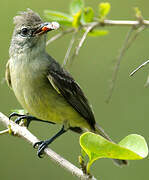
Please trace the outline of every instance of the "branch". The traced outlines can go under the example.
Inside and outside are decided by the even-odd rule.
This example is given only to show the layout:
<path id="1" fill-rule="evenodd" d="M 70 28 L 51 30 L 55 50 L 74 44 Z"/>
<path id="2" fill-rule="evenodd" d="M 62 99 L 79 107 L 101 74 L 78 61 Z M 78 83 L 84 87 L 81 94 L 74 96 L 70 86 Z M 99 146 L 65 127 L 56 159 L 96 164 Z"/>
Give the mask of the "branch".
<path id="1" fill-rule="evenodd" d="M 141 25 L 149 26 L 149 21 L 147 20 L 143 20 L 139 21 L 139 20 L 134 21 L 128 20 L 108 20 L 106 19 L 100 22 L 98 18 L 97 20 L 99 21 L 97 22 L 93 22 L 89 23 L 83 26 L 91 26 L 89 25 L 94 24 L 96 23 L 96 27 L 101 26 L 139 26 L 137 25 L 143 26 Z"/>
<path id="2" fill-rule="evenodd" d="M 0 135 L 2 135 L 8 133 L 9 133 L 9 129 L 5 129 L 7 130 L 0 131 Z"/>
<path id="3" fill-rule="evenodd" d="M 65 57 L 63 61 L 63 66 L 62 64 L 63 67 L 66 66 L 66 65 L 68 61 L 69 56 L 72 48 L 75 41 L 77 30 L 74 31 L 74 32 L 71 40 L 66 53 L 65 56 Z"/>
<path id="4" fill-rule="evenodd" d="M 119 53 L 117 58 L 115 59 L 117 60 L 114 71 L 112 77 L 111 84 L 108 96 L 106 100 L 107 104 L 109 102 L 112 96 L 115 86 L 121 61 L 125 53 L 129 48 L 135 40 L 140 33 L 141 32 L 147 27 L 149 26 L 149 22 L 148 20 L 144 20 L 142 17 L 135 21 L 127 20 L 109 20 L 105 19 L 101 21 L 100 22 L 98 18 L 94 18 L 95 21 L 90 23 L 84 24 L 80 26 L 80 30 L 85 29 L 85 32 L 82 37 L 76 48 L 69 61 L 69 64 L 72 65 L 74 58 L 78 55 L 80 50 L 84 43 L 86 38 L 87 38 L 88 33 L 96 28 L 102 27 L 105 26 L 131 26 L 131 28 L 126 37 L 121 49 L 120 48 L 120 53 Z M 76 37 L 75 38 L 76 30 L 75 28 L 71 28 L 69 29 L 65 29 L 67 30 L 61 32 L 55 36 L 50 39 L 47 43 L 48 44 L 52 42 L 66 34 L 73 32 L 74 32 L 65 56 L 63 66 L 65 66 L 69 58 L 70 54 L 72 48 Z M 133 30 L 136 30 L 133 36 L 131 37 Z"/>
<path id="5" fill-rule="evenodd" d="M 99 19 L 97 19 L 97 22 L 94 22 L 88 23 L 84 25 L 83 24 L 81 28 L 91 26 L 93 26 L 92 30 L 93 29 L 97 27 L 104 26 L 139 26 L 137 25 L 143 26 L 141 25 L 149 26 L 149 22 L 148 20 L 144 20 L 138 21 L 140 20 L 136 21 L 138 20 L 134 21 L 126 20 L 108 20 L 106 19 L 101 22 L 100 23 Z M 56 40 L 60 38 L 65 35 L 75 31 L 75 28 L 71 28 L 67 29 L 61 32 L 54 36 L 50 39 L 47 41 L 47 45 Z M 95 19 L 96 21 L 96 18 Z"/>
<path id="6" fill-rule="evenodd" d="M 69 171 L 72 175 L 76 176 L 82 180 L 97 180 L 93 177 L 88 176 L 90 175 L 83 174 L 82 170 L 77 167 L 59 155 L 49 148 L 46 148 L 44 151 L 52 161 L 56 162 L 59 166 L 63 167 L 65 170 Z M 7 118 L 5 115 L 0 112 L 0 122 L 2 122 L 4 126 L 11 129 L 11 131 L 13 134 L 23 138 L 33 145 L 34 144 L 39 141 L 26 127 L 20 126 Z M 1 132 L 5 133 L 7 132 L 9 131 L 7 130 L 5 130 Z"/>
<path id="7" fill-rule="evenodd" d="M 84 43 L 87 36 L 89 32 L 93 30 L 97 25 L 97 24 L 98 23 L 94 22 L 90 24 L 88 24 L 90 25 L 86 27 L 86 30 L 81 39 L 73 54 L 71 58 L 71 60 L 70 64 L 72 65 L 74 59 L 79 53 L 80 49 L 83 45 L 83 43 Z M 84 27 L 79 28 L 81 29 Z"/>
<path id="8" fill-rule="evenodd" d="M 59 33 L 54 36 L 47 41 L 46 45 L 47 45 L 56 40 L 67 34 L 74 32 L 76 30 L 73 28 L 69 28 L 71 29 L 66 29 L 66 30 Z"/>
<path id="9" fill-rule="evenodd" d="M 131 27 L 131 28 L 126 35 L 123 45 L 121 48 L 119 53 L 116 59 L 116 62 L 112 76 L 110 88 L 108 97 L 107 97 L 106 101 L 108 104 L 111 98 L 115 87 L 115 83 L 117 79 L 118 71 L 120 67 L 120 65 L 122 58 L 123 57 L 125 52 L 127 48 L 128 43 L 130 36 L 133 31 L 133 27 Z"/>
<path id="10" fill-rule="evenodd" d="M 96 23 L 93 23 L 89 26 L 88 27 L 82 37 L 76 49 L 75 54 L 76 55 L 80 54 L 79 53 L 79 51 L 83 44 L 86 38 L 88 33 L 96 26 Z"/>
<path id="11" fill-rule="evenodd" d="M 130 76 L 133 76 L 137 71 L 146 66 L 149 62 L 149 60 L 148 60 L 143 63 L 133 71 L 130 73 Z"/>

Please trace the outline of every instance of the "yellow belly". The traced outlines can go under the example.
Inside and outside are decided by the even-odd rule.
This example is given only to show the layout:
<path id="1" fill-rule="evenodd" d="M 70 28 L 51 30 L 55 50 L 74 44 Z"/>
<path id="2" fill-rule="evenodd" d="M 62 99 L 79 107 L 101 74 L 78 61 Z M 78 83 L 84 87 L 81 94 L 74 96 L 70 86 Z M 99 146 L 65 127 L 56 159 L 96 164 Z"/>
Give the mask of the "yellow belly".
<path id="1" fill-rule="evenodd" d="M 24 109 L 25 109 L 32 115 L 40 119 L 62 124 L 65 122 L 67 122 L 69 126 L 74 127 L 81 127 L 88 128 L 89 130 L 90 127 L 86 120 L 66 101 L 63 96 L 57 93 L 57 92 L 53 87 L 45 76 L 37 76 L 37 74 L 31 73 L 27 68 L 24 73 L 21 72 L 25 70 L 20 68 L 16 74 L 16 70 L 11 71 L 11 75 L 12 87 L 17 98 L 20 103 Z"/>
<path id="2" fill-rule="evenodd" d="M 89 128 L 89 126 L 86 120 L 80 116 L 80 114 L 69 104 L 67 102 L 63 97 L 64 96 L 59 95 L 51 85 L 51 87 L 46 85 L 46 87 L 39 88 L 41 89 L 37 91 L 35 91 L 30 89 L 30 93 L 27 89 L 27 91 L 24 91 L 24 97 L 25 103 L 22 104 L 27 111 L 34 116 L 40 119 L 62 124 L 67 121 L 70 126 L 73 127 L 80 127 Z"/>

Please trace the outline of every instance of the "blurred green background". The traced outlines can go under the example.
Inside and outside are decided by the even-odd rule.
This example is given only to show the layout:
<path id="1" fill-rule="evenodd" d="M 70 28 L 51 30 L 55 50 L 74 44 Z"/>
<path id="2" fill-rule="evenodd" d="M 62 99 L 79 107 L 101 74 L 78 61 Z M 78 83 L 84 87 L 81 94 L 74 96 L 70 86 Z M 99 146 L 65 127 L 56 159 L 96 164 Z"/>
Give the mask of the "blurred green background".
<path id="1" fill-rule="evenodd" d="M 148 133 L 149 120 L 148 122 L 149 113 L 148 109 L 149 99 L 149 89 L 143 87 L 148 74 L 148 67 L 140 71 L 132 78 L 128 77 L 130 72 L 144 61 L 148 59 L 149 53 L 149 33 L 148 29 L 141 33 L 133 45 L 126 54 L 123 59 L 118 76 L 118 80 L 116 84 L 116 88 L 112 97 L 112 101 L 108 104 L 105 103 L 109 87 L 109 83 L 114 65 L 114 60 L 123 42 L 125 35 L 129 28 L 127 27 L 109 27 L 110 32 L 108 36 L 94 38 L 89 37 L 86 41 L 84 45 L 70 70 L 72 74 L 82 87 L 94 109 L 96 120 L 111 136 L 117 142 L 129 134 L 136 133 L 145 137 L 148 143 L 149 138 Z M 34 179 L 38 180 L 45 179 L 77 179 L 55 164 L 47 158 L 39 159 L 36 155 L 36 150 L 32 148 L 29 144 L 20 138 L 15 137 L 8 135 L 0 136 L 0 179 L 9 180 L 15 179 L 16 180 Z M 12 91 L 7 86 L 5 82 L 3 82 L 5 69 L 5 65 L 9 57 L 8 52 L 11 37 L 13 29 L 12 19 L 18 11 L 26 10 L 26 8 L 30 8 L 38 12 L 43 18 L 43 10 L 47 9 L 58 10 L 66 12 L 68 11 L 70 0 L 56 0 L 52 1 L 48 0 L 39 1 L 35 0 L 28 0 L 24 1 L 16 0 L 6 0 L 1 2 L 0 11 L 1 23 L 0 40 L 0 52 L 1 50 L 0 65 L 1 69 L 0 74 L 0 79 L 2 82 L 0 85 L 0 111 L 9 116 L 12 109 L 21 108 Z M 99 179 L 108 180 L 106 179 L 119 180 L 133 180 L 148 179 L 148 168 L 149 164 L 148 159 L 137 161 L 131 161 L 128 167 L 124 168 L 119 168 L 113 165 L 112 161 L 105 159 L 97 161 L 92 168 L 92 173 Z M 145 18 L 148 19 L 148 13 L 149 1 L 145 0 L 130 0 L 120 1 L 110 0 L 112 7 L 109 19 L 134 19 L 134 12 L 133 8 L 137 6 L 141 9 Z M 78 166 L 78 156 L 80 153 L 79 136 L 72 132 L 68 132 L 54 142 L 51 146 L 51 148 Z M 63 60 L 71 36 L 66 36 L 61 39 L 54 42 L 47 47 L 48 52 L 61 63 Z M 61 127 L 56 125 L 48 125 L 43 123 L 33 122 L 29 128 L 38 138 L 43 139 L 52 136 Z M 90 5 L 97 10 L 97 4 L 102 1 L 95 0 L 86 0 L 86 4 Z M 53 34 L 53 32 L 48 35 L 49 39 Z M 4 129 L 0 123 L 0 130 Z"/>

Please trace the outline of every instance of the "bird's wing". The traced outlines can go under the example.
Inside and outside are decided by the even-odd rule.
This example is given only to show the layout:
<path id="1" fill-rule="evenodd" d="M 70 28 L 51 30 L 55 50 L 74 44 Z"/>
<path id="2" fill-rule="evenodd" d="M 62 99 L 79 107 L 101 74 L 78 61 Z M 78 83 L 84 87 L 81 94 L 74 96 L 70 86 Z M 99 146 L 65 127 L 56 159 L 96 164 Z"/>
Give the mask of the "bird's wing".
<path id="1" fill-rule="evenodd" d="M 91 126 L 93 128 L 94 128 L 95 122 L 94 116 L 91 108 L 89 105 L 88 101 L 81 89 L 80 87 L 71 76 L 68 72 L 63 69 L 56 61 L 52 62 L 49 68 L 48 74 L 48 78 L 51 84 L 56 91 L 63 96 L 70 105 L 82 116 L 86 119 Z"/>
<path id="2" fill-rule="evenodd" d="M 10 71 L 9 66 L 9 60 L 6 65 L 5 78 L 7 83 L 10 88 L 12 88 L 11 81 Z"/>

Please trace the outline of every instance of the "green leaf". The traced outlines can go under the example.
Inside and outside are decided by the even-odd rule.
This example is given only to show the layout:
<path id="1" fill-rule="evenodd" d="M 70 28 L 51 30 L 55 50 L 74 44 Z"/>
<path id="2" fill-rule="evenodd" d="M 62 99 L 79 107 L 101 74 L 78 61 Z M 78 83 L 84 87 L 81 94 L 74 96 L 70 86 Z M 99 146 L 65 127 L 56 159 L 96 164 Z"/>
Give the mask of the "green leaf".
<path id="1" fill-rule="evenodd" d="M 84 8 L 82 14 L 81 21 L 83 24 L 88 23 L 93 21 L 94 13 L 93 8 L 89 7 L 85 7 L 87 8 Z"/>
<path id="2" fill-rule="evenodd" d="M 95 30 L 95 29 L 91 31 L 87 34 L 90 36 L 95 37 L 100 36 L 104 36 L 108 34 L 110 32 L 107 30 Z"/>
<path id="3" fill-rule="evenodd" d="M 108 14 L 110 11 L 111 6 L 110 3 L 106 2 L 102 3 L 100 3 L 99 6 L 99 17 L 100 19 L 104 19 Z"/>
<path id="4" fill-rule="evenodd" d="M 73 0 L 70 5 L 70 12 L 73 16 L 74 15 L 80 11 L 81 10 L 83 10 L 84 6 L 84 0 Z"/>
<path id="5" fill-rule="evenodd" d="M 71 15 L 64 13 L 56 11 L 50 10 L 45 10 L 44 13 L 45 17 L 49 20 L 52 21 L 56 21 L 60 23 L 60 24 L 67 25 L 72 25 L 73 17 Z"/>
<path id="6" fill-rule="evenodd" d="M 145 158 L 148 154 L 148 148 L 145 140 L 142 136 L 138 135 L 130 135 L 126 137 L 118 144 L 116 144 L 107 140 L 101 136 L 90 132 L 86 132 L 80 136 L 80 144 L 83 150 L 85 151 L 89 158 L 88 166 L 87 167 L 87 171 L 89 172 L 90 167 L 94 161 L 100 158 L 105 158 L 120 159 L 133 160 L 137 160 Z"/>
<path id="7" fill-rule="evenodd" d="M 80 25 L 81 13 L 83 12 L 81 10 L 79 11 L 74 15 L 73 14 L 73 19 L 72 26 L 76 28 Z"/>
<path id="8" fill-rule="evenodd" d="M 148 154 L 148 148 L 145 140 L 144 137 L 141 136 L 136 134 L 132 134 L 127 136 L 117 144 L 119 144 L 119 145 L 124 147 L 134 152 L 140 156 L 140 157 L 145 158 Z"/>
<path id="9" fill-rule="evenodd" d="M 136 15 L 136 16 L 138 19 L 142 19 L 143 18 L 141 10 L 137 7 L 134 8 Z"/>

